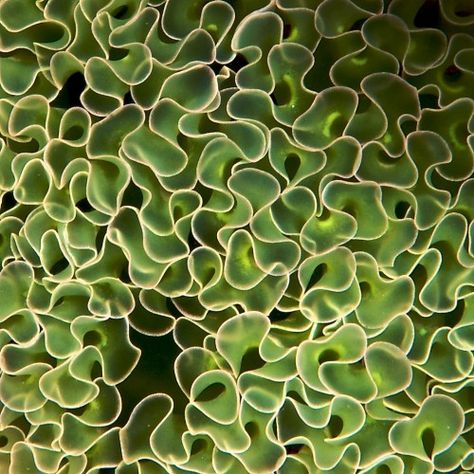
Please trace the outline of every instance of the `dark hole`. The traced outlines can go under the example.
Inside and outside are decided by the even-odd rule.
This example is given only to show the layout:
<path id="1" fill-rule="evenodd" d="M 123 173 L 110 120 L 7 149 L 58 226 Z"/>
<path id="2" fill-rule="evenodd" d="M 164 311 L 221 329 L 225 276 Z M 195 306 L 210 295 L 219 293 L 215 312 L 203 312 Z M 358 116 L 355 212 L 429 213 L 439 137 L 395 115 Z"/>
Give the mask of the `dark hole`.
<path id="1" fill-rule="evenodd" d="M 88 212 L 93 211 L 94 209 L 86 197 L 84 197 L 76 203 L 76 208 L 85 213 Z"/>
<path id="2" fill-rule="evenodd" d="M 92 366 L 91 368 L 91 372 L 90 374 L 91 380 L 94 380 L 100 377 L 102 377 L 102 368 L 101 364 L 97 361 L 95 361 Z"/>
<path id="3" fill-rule="evenodd" d="M 114 61 L 118 61 L 124 59 L 129 53 L 130 52 L 126 49 L 122 48 L 111 48 L 109 51 L 109 60 Z"/>
<path id="4" fill-rule="evenodd" d="M 436 95 L 432 94 L 420 94 L 419 96 L 420 106 L 422 109 L 427 108 L 435 109 L 439 108 L 438 102 L 438 98 Z"/>
<path id="5" fill-rule="evenodd" d="M 474 11 L 462 10 L 456 10 L 455 13 L 456 16 L 464 18 L 464 17 L 468 17 L 474 15 Z"/>
<path id="6" fill-rule="evenodd" d="M 189 138 L 185 135 L 180 132 L 179 132 L 177 136 L 177 141 L 179 146 L 185 151 L 187 151 L 189 147 Z"/>
<path id="7" fill-rule="evenodd" d="M 326 273 L 328 269 L 328 267 L 326 263 L 322 263 L 318 265 L 317 265 L 313 272 L 311 277 L 306 287 L 306 291 L 307 290 L 311 288 L 319 282 Z"/>
<path id="8" fill-rule="evenodd" d="M 104 241 L 107 230 L 107 226 L 102 226 L 98 229 L 95 240 L 95 246 L 98 253 L 101 249 Z"/>
<path id="9" fill-rule="evenodd" d="M 288 397 L 301 404 L 306 404 L 306 403 L 299 393 L 293 390 L 287 393 L 287 397 Z"/>
<path id="10" fill-rule="evenodd" d="M 260 356 L 258 347 L 253 347 L 248 349 L 244 355 L 241 362 L 240 373 L 244 372 L 258 369 L 265 365 L 265 362 Z"/>
<path id="11" fill-rule="evenodd" d="M 84 334 L 83 339 L 83 346 L 96 346 L 102 343 L 102 336 L 99 332 L 95 330 L 91 330 Z"/>
<path id="12" fill-rule="evenodd" d="M 13 151 L 17 153 L 22 153 L 24 152 L 29 153 L 33 153 L 39 150 L 39 144 L 37 140 L 33 139 L 29 140 L 25 142 L 12 140 L 13 139 L 7 139 L 7 143 L 9 148 Z"/>
<path id="13" fill-rule="evenodd" d="M 214 400 L 225 392 L 225 386 L 221 383 L 214 383 L 204 389 L 195 400 L 198 402 L 206 402 Z"/>
<path id="14" fill-rule="evenodd" d="M 17 203 L 15 199 L 12 191 L 10 191 L 3 194 L 1 202 L 1 212 L 5 212 L 13 208 Z"/>
<path id="15" fill-rule="evenodd" d="M 285 171 L 290 181 L 294 178 L 297 173 L 299 169 L 301 164 L 301 160 L 299 156 L 298 155 L 294 153 L 290 153 L 286 158 L 284 163 L 285 169 Z"/>
<path id="16" fill-rule="evenodd" d="M 410 277 L 412 279 L 418 294 L 425 285 L 428 278 L 428 275 L 426 270 L 424 266 L 420 264 L 418 264 L 414 269 L 411 274 Z"/>
<path id="17" fill-rule="evenodd" d="M 174 303 L 172 299 L 173 298 L 166 298 L 166 306 L 169 312 L 169 314 L 176 318 L 182 317 L 183 316 Z"/>
<path id="18" fill-rule="evenodd" d="M 356 113 L 359 114 L 365 113 L 370 107 L 372 103 L 370 99 L 367 96 L 363 95 L 359 95 L 359 97 L 357 109 Z"/>
<path id="19" fill-rule="evenodd" d="M 128 12 L 129 12 L 129 9 L 127 5 L 123 5 L 119 7 L 110 15 L 113 17 L 117 19 L 122 19 L 126 17 Z"/>
<path id="20" fill-rule="evenodd" d="M 453 65 L 449 65 L 451 66 L 447 67 L 444 73 L 444 77 L 447 82 L 455 82 L 459 80 L 462 75 L 462 72 L 457 66 Z"/>
<path id="21" fill-rule="evenodd" d="M 107 467 L 100 467 L 98 471 L 99 474 L 114 474 L 116 472 L 115 468 Z"/>
<path id="22" fill-rule="evenodd" d="M 83 128 L 77 125 L 71 127 L 66 131 L 64 135 L 64 139 L 69 140 L 77 140 L 81 138 L 83 136 L 84 130 Z"/>
<path id="23" fill-rule="evenodd" d="M 60 306 L 65 303 L 65 299 L 64 297 L 60 297 L 54 304 L 53 308 L 55 308 L 55 309 L 59 307 Z"/>
<path id="24" fill-rule="evenodd" d="M 431 458 L 433 453 L 435 442 L 434 432 L 433 432 L 432 428 L 426 428 L 422 433 L 422 442 L 425 452 L 429 458 Z"/>
<path id="25" fill-rule="evenodd" d="M 406 120 L 401 123 L 400 127 L 402 131 L 405 135 L 407 135 L 412 132 L 416 130 L 417 124 L 418 123 L 414 120 Z"/>
<path id="26" fill-rule="evenodd" d="M 414 25 L 419 28 L 439 28 L 441 23 L 440 21 L 441 17 L 440 12 L 440 8 L 438 0 L 426 0 L 423 4 L 419 9 L 414 19 Z"/>
<path id="27" fill-rule="evenodd" d="M 219 74 L 222 69 L 223 65 L 217 62 L 214 62 L 208 65 L 211 70 L 213 71 L 216 76 Z"/>
<path id="28" fill-rule="evenodd" d="M 207 442 L 206 441 L 202 439 L 197 439 L 192 445 L 191 453 L 189 454 L 192 456 L 197 454 L 205 450 L 207 446 Z"/>
<path id="29" fill-rule="evenodd" d="M 245 57 L 241 54 L 237 53 L 234 59 L 230 62 L 226 64 L 226 66 L 235 72 L 237 72 L 248 64 L 248 62 Z"/>
<path id="30" fill-rule="evenodd" d="M 361 18 L 353 23 L 349 30 L 350 31 L 356 31 L 361 29 L 366 19 L 367 18 Z"/>
<path id="31" fill-rule="evenodd" d="M 166 393 L 174 400 L 176 413 L 183 413 L 185 407 L 189 401 L 184 395 L 176 381 L 174 370 L 174 362 L 181 351 L 180 347 L 175 343 L 172 332 L 162 336 L 148 336 L 130 328 L 129 334 L 131 343 L 142 351 L 137 365 L 127 379 L 117 386 L 122 397 L 123 403 L 123 408 L 119 418 L 116 422 L 116 426 L 123 426 L 128 420 L 132 411 L 140 401 L 150 394 L 155 393 Z"/>
<path id="32" fill-rule="evenodd" d="M 359 285 L 362 296 L 367 296 L 370 292 L 370 284 L 366 281 L 361 281 L 363 282 L 359 282 Z"/>
<path id="33" fill-rule="evenodd" d="M 134 102 L 131 92 L 132 91 L 127 91 L 125 94 L 123 99 L 123 103 L 124 105 L 133 104 Z"/>
<path id="34" fill-rule="evenodd" d="M 331 349 L 325 349 L 319 354 L 318 359 L 318 363 L 321 364 L 325 362 L 335 361 L 339 360 L 339 355 L 335 350 Z"/>
<path id="35" fill-rule="evenodd" d="M 383 465 L 379 465 L 376 470 L 376 474 L 391 474 L 391 469 L 385 464 L 381 464 Z"/>
<path id="36" fill-rule="evenodd" d="M 395 212 L 395 215 L 398 219 L 402 219 L 406 217 L 407 213 L 410 209 L 410 204 L 405 201 L 401 201 L 396 204 L 394 212 Z"/>
<path id="37" fill-rule="evenodd" d="M 290 102 L 292 97 L 290 88 L 289 84 L 285 81 L 281 81 L 276 84 L 274 90 L 270 95 L 270 97 L 275 105 L 281 106 L 285 106 Z"/>
<path id="38" fill-rule="evenodd" d="M 128 267 L 128 264 L 125 264 L 122 268 L 122 269 L 119 276 L 119 280 L 123 283 L 128 284 L 132 283 L 131 280 Z"/>
<path id="39" fill-rule="evenodd" d="M 82 104 L 80 100 L 80 96 L 86 87 L 87 85 L 83 74 L 79 72 L 76 72 L 69 77 L 56 97 L 51 103 L 52 107 L 62 108 L 67 109 L 73 107 L 82 107 Z"/>
<path id="40" fill-rule="evenodd" d="M 191 229 L 190 230 L 188 236 L 187 243 L 189 247 L 190 252 L 197 248 L 198 248 L 202 245 L 200 243 L 194 236 Z"/>
<path id="41" fill-rule="evenodd" d="M 303 444 L 289 444 L 291 445 L 286 445 L 284 446 L 287 454 L 289 455 L 294 454 L 298 454 L 300 451 L 304 446 Z"/>
<path id="42" fill-rule="evenodd" d="M 125 191 L 122 197 L 122 206 L 129 206 L 134 207 L 137 209 L 141 209 L 143 202 L 143 194 L 140 188 L 135 185 L 131 180 Z"/>
<path id="43" fill-rule="evenodd" d="M 5 447 L 8 443 L 8 438 L 6 436 L 2 435 L 0 437 L 0 448 L 1 448 Z"/>
<path id="44" fill-rule="evenodd" d="M 256 437 L 257 436 L 259 432 L 259 428 L 256 422 L 251 421 L 247 423 L 246 423 L 244 427 L 245 430 L 252 439 Z"/>
<path id="45" fill-rule="evenodd" d="M 465 308 L 465 303 L 464 299 L 458 299 L 457 303 L 454 309 L 444 314 L 445 324 L 450 327 L 455 327 L 459 323 L 462 318 L 464 314 Z"/>
<path id="46" fill-rule="evenodd" d="M 270 313 L 269 316 L 271 322 L 278 322 L 286 320 L 292 313 L 290 312 L 284 312 L 275 307 Z"/>
<path id="47" fill-rule="evenodd" d="M 173 218 L 174 222 L 176 222 L 183 217 L 184 217 L 184 213 L 182 207 L 180 206 L 175 206 L 173 210 Z"/>
<path id="48" fill-rule="evenodd" d="M 69 264 L 68 260 L 63 257 L 60 259 L 51 267 L 50 272 L 51 274 L 55 275 L 61 272 L 67 268 Z"/>
<path id="49" fill-rule="evenodd" d="M 337 437 L 342 431 L 343 427 L 343 420 L 337 415 L 332 415 L 329 422 L 327 428 L 330 437 L 333 438 Z"/>
<path id="50" fill-rule="evenodd" d="M 292 33 L 293 27 L 292 29 L 292 25 L 288 24 L 284 24 L 283 31 L 283 39 L 287 39 Z"/>

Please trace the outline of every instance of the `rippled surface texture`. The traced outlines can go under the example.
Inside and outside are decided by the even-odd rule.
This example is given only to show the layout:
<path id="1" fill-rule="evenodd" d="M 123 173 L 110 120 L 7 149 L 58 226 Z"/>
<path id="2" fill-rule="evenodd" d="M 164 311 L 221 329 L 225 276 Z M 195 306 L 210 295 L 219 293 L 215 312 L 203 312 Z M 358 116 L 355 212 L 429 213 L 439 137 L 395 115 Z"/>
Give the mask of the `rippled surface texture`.
<path id="1" fill-rule="evenodd" d="M 474 473 L 474 2 L 465 0 L 0 0 L 0 474 L 161 473 L 391 474 Z"/>

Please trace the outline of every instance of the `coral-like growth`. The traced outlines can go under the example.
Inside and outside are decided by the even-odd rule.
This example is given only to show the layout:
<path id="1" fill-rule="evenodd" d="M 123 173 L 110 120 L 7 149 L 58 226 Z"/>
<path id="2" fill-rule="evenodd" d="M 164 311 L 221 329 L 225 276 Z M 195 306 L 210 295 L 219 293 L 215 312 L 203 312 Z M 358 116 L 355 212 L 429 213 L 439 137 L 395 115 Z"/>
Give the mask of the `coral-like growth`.
<path id="1" fill-rule="evenodd" d="M 474 2 L 465 0 L 0 0 L 0 473 L 70 474 L 115 472 L 119 474 L 260 474 L 392 474 L 472 471 L 474 467 Z"/>

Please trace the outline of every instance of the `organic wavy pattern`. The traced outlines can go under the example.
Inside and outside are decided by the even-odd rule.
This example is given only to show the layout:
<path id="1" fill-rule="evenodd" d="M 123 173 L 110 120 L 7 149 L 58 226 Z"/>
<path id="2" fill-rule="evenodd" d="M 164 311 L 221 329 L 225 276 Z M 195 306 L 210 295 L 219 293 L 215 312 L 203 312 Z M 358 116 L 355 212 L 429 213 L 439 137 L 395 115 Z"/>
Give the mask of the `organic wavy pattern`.
<path id="1" fill-rule="evenodd" d="M 336 474 L 469 473 L 474 465 L 474 3 L 465 0 L 0 0 L 0 473 L 237 474 Z"/>

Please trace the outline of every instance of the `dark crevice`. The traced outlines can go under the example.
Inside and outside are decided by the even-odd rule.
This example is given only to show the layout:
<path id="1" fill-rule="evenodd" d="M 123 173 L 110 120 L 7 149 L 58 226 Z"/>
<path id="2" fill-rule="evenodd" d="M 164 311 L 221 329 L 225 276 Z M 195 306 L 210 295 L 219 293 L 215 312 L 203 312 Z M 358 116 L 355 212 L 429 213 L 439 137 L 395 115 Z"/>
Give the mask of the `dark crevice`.
<path id="1" fill-rule="evenodd" d="M 426 0 L 423 4 L 419 9 L 413 21 L 415 26 L 419 28 L 435 28 L 440 29 L 441 23 L 441 16 L 439 2 L 438 0 Z"/>
<path id="2" fill-rule="evenodd" d="M 241 373 L 258 369 L 265 365 L 265 361 L 260 357 L 259 348 L 257 347 L 252 347 L 247 350 L 244 355 L 241 362 L 240 373 Z"/>
<path id="3" fill-rule="evenodd" d="M 93 211 L 94 209 L 86 197 L 84 197 L 76 203 L 76 208 L 80 210 L 80 211 L 84 213 Z"/>
<path id="4" fill-rule="evenodd" d="M 287 156 L 284 163 L 285 171 L 290 181 L 294 178 L 298 171 L 301 165 L 301 160 L 299 156 L 295 153 L 291 153 L 287 155 Z"/>
<path id="5" fill-rule="evenodd" d="M 343 422 L 342 418 L 337 415 L 332 415 L 327 426 L 327 429 L 330 437 L 333 438 L 339 436 L 343 429 Z"/>
<path id="6" fill-rule="evenodd" d="M 383 465 L 379 465 L 376 470 L 376 474 L 392 474 L 392 472 L 390 468 L 385 464 L 381 464 Z"/>
<path id="7" fill-rule="evenodd" d="M 123 283 L 126 284 L 130 284 L 132 283 L 129 272 L 128 264 L 125 264 L 122 269 L 119 276 L 119 280 Z"/>
<path id="8" fill-rule="evenodd" d="M 400 219 L 406 218 L 407 214 L 411 207 L 409 203 L 405 201 L 401 201 L 396 204 L 394 212 L 396 217 Z"/>
<path id="9" fill-rule="evenodd" d="M 17 202 L 14 197 L 13 192 L 14 191 L 10 191 L 5 193 L 4 193 L 1 200 L 1 206 L 0 208 L 1 212 L 5 212 L 11 209 L 17 205 Z"/>
<path id="10" fill-rule="evenodd" d="M 117 386 L 122 396 L 123 404 L 122 412 L 114 425 L 123 427 L 129 419 L 131 413 L 138 403 L 150 394 L 157 393 L 166 393 L 174 400 L 176 413 L 183 413 L 188 400 L 185 396 L 177 383 L 174 372 L 174 363 L 181 350 L 174 340 L 172 332 L 162 336 L 149 336 L 130 328 L 130 342 L 142 352 L 137 365 L 127 379 Z"/>
<path id="11" fill-rule="evenodd" d="M 96 359 L 93 364 L 91 369 L 90 376 L 91 380 L 95 380 L 98 378 L 102 377 L 103 373 L 101 364 Z"/>
<path id="12" fill-rule="evenodd" d="M 284 24 L 283 29 L 283 39 L 286 39 L 290 37 L 292 33 L 293 29 L 292 25 L 288 24 Z"/>
<path id="13" fill-rule="evenodd" d="M 0 448 L 1 448 L 5 447 L 8 443 L 8 438 L 6 436 L 2 435 L 0 437 Z"/>
<path id="14" fill-rule="evenodd" d="M 289 104 L 291 100 L 292 96 L 291 91 L 289 84 L 285 81 L 281 81 L 276 84 L 274 90 L 270 95 L 270 97 L 275 105 L 280 106 L 284 106 Z"/>
<path id="15" fill-rule="evenodd" d="M 460 79 L 462 75 L 462 71 L 455 65 L 451 65 L 446 68 L 446 69 L 444 73 L 444 77 L 445 81 L 450 82 L 456 82 Z"/>
<path id="16" fill-rule="evenodd" d="M 258 437 L 259 429 L 258 424 L 255 422 L 251 421 L 247 423 L 246 423 L 244 427 L 245 430 L 251 439 L 254 439 L 257 435 Z"/>
<path id="17" fill-rule="evenodd" d="M 328 362 L 335 361 L 339 360 L 339 353 L 332 349 L 325 349 L 319 354 L 318 359 L 318 363 L 321 364 L 325 362 Z"/>
<path id="18" fill-rule="evenodd" d="M 111 48 L 109 51 L 109 60 L 114 61 L 119 61 L 123 59 L 129 54 L 129 50 L 122 48 Z"/>
<path id="19" fill-rule="evenodd" d="M 285 445 L 285 450 L 288 455 L 294 454 L 298 454 L 300 451 L 304 446 L 304 444 L 291 444 L 289 445 Z"/>
<path id="20" fill-rule="evenodd" d="M 357 31 L 361 29 L 363 25 L 366 20 L 366 18 L 361 18 L 353 23 L 349 30 L 350 31 Z"/>
<path id="21" fill-rule="evenodd" d="M 37 140 L 33 138 L 27 141 L 20 141 L 12 140 L 11 138 L 7 138 L 7 144 L 10 149 L 16 153 L 35 153 L 40 149 L 39 144 Z"/>
<path id="22" fill-rule="evenodd" d="M 306 291 L 307 290 L 311 288 L 317 284 L 323 277 L 327 272 L 328 268 L 327 264 L 326 263 L 322 263 L 318 265 L 317 265 L 313 272 L 311 277 L 306 287 Z"/>
<path id="23" fill-rule="evenodd" d="M 371 289 L 370 288 L 370 284 L 366 281 L 361 281 L 360 283 L 359 281 L 359 286 L 361 293 L 362 297 L 366 296 L 370 293 Z"/>
<path id="24" fill-rule="evenodd" d="M 443 315 L 445 320 L 443 324 L 450 327 L 454 327 L 460 322 L 463 317 L 465 309 L 465 303 L 464 299 L 459 299 L 454 309 L 448 312 Z"/>
<path id="25" fill-rule="evenodd" d="M 457 10 L 454 12 L 456 16 L 463 18 L 467 17 L 472 16 L 474 15 L 474 11 L 462 10 Z"/>
<path id="26" fill-rule="evenodd" d="M 103 338 L 100 332 L 95 330 L 91 330 L 84 334 L 83 339 L 83 347 L 90 346 L 96 346 L 102 343 Z"/>
<path id="27" fill-rule="evenodd" d="M 417 127 L 417 121 L 413 120 L 406 120 L 401 123 L 400 127 L 404 135 L 408 135 L 410 133 L 415 131 Z"/>
<path id="28" fill-rule="evenodd" d="M 189 251 L 191 252 L 195 249 L 200 247 L 201 245 L 200 243 L 194 236 L 191 229 L 190 230 L 188 236 L 187 243 L 189 247 Z"/>
<path id="29" fill-rule="evenodd" d="M 235 72 L 237 72 L 248 64 L 248 62 L 245 57 L 241 54 L 237 53 L 234 59 L 230 62 L 226 64 L 227 67 Z"/>
<path id="30" fill-rule="evenodd" d="M 70 140 L 72 141 L 80 139 L 83 135 L 84 133 L 84 129 L 77 125 L 75 125 L 71 127 L 64 133 L 63 138 L 66 140 Z"/>
<path id="31" fill-rule="evenodd" d="M 219 74 L 222 69 L 223 65 L 217 62 L 212 62 L 214 63 L 208 64 L 209 68 L 213 71 L 216 76 Z"/>
<path id="32" fill-rule="evenodd" d="M 170 315 L 176 318 L 179 318 L 183 316 L 182 314 L 174 303 L 172 299 L 173 298 L 166 298 L 166 306 L 168 310 Z"/>
<path id="33" fill-rule="evenodd" d="M 110 15 L 113 17 L 117 19 L 123 19 L 127 18 L 129 13 L 129 9 L 127 5 L 123 5 L 119 7 Z"/>
<path id="34" fill-rule="evenodd" d="M 125 191 L 122 197 L 122 206 L 130 206 L 140 210 L 143 204 L 143 194 L 140 188 L 133 183 L 131 180 Z"/>
<path id="35" fill-rule="evenodd" d="M 107 232 L 107 226 L 100 226 L 98 230 L 95 240 L 95 246 L 98 253 L 101 249 L 104 241 L 105 236 Z"/>
<path id="36" fill-rule="evenodd" d="M 434 433 L 432 429 L 430 428 L 426 428 L 422 433 L 422 441 L 423 447 L 427 456 L 431 458 L 434 450 L 435 440 Z"/>
<path id="37" fill-rule="evenodd" d="M 221 383 L 213 383 L 204 389 L 195 399 L 195 401 L 200 402 L 208 402 L 214 400 L 224 393 L 226 389 L 225 385 Z"/>
<path id="38" fill-rule="evenodd" d="M 69 266 L 69 262 L 66 258 L 62 257 L 56 262 L 54 264 L 50 269 L 50 273 L 54 275 L 61 273 L 64 270 Z"/>
<path id="39" fill-rule="evenodd" d="M 133 104 L 135 103 L 132 96 L 131 91 L 127 91 L 125 94 L 123 99 L 123 103 L 124 105 Z"/>
<path id="40" fill-rule="evenodd" d="M 426 94 L 420 94 L 419 97 L 420 107 L 423 109 L 427 108 L 434 109 L 439 109 L 438 98 L 436 95 L 432 94 L 424 93 Z"/>
<path id="41" fill-rule="evenodd" d="M 272 323 L 279 322 L 286 320 L 292 313 L 293 312 L 284 312 L 275 307 L 269 314 L 269 318 Z"/>
<path id="42" fill-rule="evenodd" d="M 73 107 L 82 107 L 82 104 L 80 100 L 80 96 L 87 86 L 84 76 L 81 72 L 76 72 L 69 77 L 56 97 L 50 104 L 53 107 L 67 109 Z"/>
<path id="43" fill-rule="evenodd" d="M 203 439 L 198 439 L 193 442 L 190 454 L 190 456 L 192 456 L 196 455 L 201 452 L 206 450 L 208 443 Z"/>

